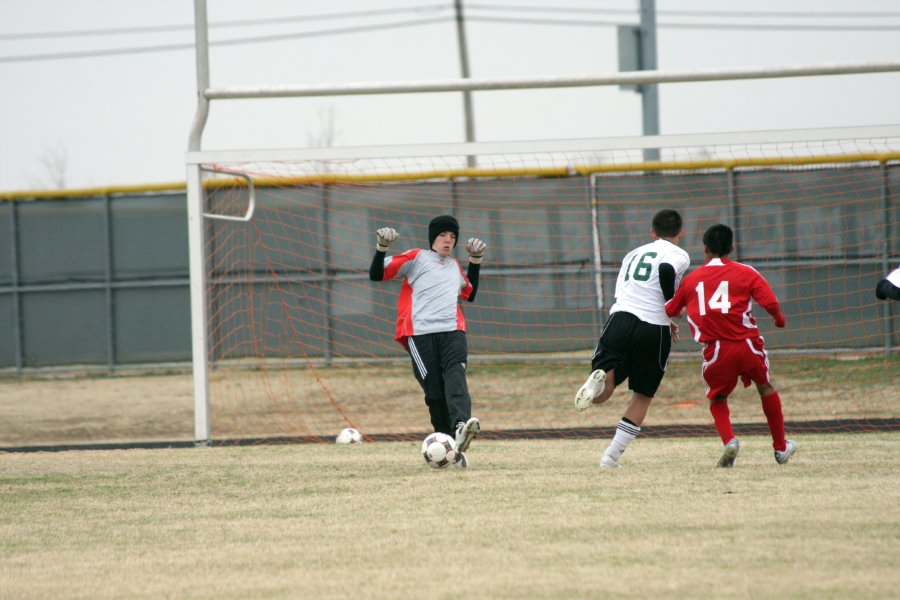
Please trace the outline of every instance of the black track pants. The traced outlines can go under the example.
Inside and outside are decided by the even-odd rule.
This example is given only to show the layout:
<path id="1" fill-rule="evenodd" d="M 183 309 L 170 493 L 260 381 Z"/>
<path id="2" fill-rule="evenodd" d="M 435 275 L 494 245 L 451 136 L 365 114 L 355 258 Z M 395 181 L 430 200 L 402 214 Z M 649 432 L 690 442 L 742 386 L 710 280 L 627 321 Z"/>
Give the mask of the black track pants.
<path id="1" fill-rule="evenodd" d="M 467 340 L 465 332 L 457 331 L 417 335 L 408 338 L 408 348 L 415 376 L 425 393 L 425 400 L 434 430 L 453 435 L 456 423 L 467 421 L 471 415 L 471 398 L 469 394 L 466 377 L 467 355 Z"/>

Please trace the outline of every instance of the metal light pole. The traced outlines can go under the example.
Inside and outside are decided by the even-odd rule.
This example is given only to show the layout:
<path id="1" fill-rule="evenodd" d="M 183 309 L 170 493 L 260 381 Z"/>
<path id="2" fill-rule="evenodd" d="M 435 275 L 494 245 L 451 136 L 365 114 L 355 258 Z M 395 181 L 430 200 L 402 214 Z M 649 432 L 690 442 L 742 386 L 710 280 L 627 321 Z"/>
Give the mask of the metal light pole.
<path id="1" fill-rule="evenodd" d="M 655 0 L 641 0 L 640 19 L 640 70 L 651 71 L 657 70 L 656 28 L 656 13 Z M 642 131 L 644 136 L 654 136 L 660 134 L 659 120 L 658 84 L 641 84 L 640 89 L 642 100 Z M 660 154 L 658 149 L 653 148 L 644 150 L 644 159 L 647 161 L 660 160 Z"/>
<path id="2" fill-rule="evenodd" d="M 461 79 L 469 79 L 470 75 L 462 0 L 454 0 L 455 15 L 457 27 L 457 34 L 460 63 Z M 473 142 L 475 139 L 475 131 L 471 92 L 464 90 L 463 96 L 466 142 Z M 467 156 L 467 163 L 470 168 L 475 166 L 475 156 Z"/>

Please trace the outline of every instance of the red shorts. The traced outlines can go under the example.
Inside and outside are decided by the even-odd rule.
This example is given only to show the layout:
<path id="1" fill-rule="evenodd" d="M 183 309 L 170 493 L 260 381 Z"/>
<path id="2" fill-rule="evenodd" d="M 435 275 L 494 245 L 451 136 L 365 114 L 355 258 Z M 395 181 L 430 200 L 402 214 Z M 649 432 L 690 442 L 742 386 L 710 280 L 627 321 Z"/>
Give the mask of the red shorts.
<path id="1" fill-rule="evenodd" d="M 742 380 L 744 387 L 749 387 L 751 381 L 757 384 L 769 383 L 769 366 L 763 338 L 758 337 L 739 341 L 717 341 L 706 344 L 703 349 L 702 375 L 707 387 L 707 398 L 711 400 L 718 397 L 727 398 L 736 386 L 738 378 Z"/>

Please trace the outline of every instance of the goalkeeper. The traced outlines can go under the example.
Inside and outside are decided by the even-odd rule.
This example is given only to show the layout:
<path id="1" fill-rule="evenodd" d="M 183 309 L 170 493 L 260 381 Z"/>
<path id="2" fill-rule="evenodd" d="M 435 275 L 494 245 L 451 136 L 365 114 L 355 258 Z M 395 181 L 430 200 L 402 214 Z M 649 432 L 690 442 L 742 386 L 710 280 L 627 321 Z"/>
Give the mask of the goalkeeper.
<path id="1" fill-rule="evenodd" d="M 471 398 L 467 387 L 466 368 L 468 358 L 466 324 L 459 302 L 460 298 L 469 302 L 474 301 L 478 287 L 480 265 L 487 245 L 475 237 L 467 241 L 468 267 L 465 275 L 459 262 L 451 256 L 459 234 L 459 224 L 453 216 L 443 215 L 430 220 L 428 231 L 429 250 L 412 249 L 397 255 L 387 256 L 386 252 L 399 235 L 395 229 L 388 227 L 377 229 L 377 243 L 369 274 L 371 281 L 386 281 L 399 277 L 403 279 L 398 304 L 396 339 L 407 351 L 411 358 L 414 375 L 424 391 L 433 429 L 455 437 L 459 455 L 456 465 L 463 468 L 468 467 L 467 451 L 480 430 L 480 421 L 471 415 Z"/>

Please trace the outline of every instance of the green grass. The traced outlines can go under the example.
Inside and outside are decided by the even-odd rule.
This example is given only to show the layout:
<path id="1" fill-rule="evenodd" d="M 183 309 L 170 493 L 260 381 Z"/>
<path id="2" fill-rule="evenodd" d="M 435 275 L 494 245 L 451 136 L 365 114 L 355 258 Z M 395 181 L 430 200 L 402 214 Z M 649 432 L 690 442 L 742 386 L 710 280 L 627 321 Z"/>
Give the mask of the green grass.
<path id="1" fill-rule="evenodd" d="M 622 470 L 599 472 L 596 463 L 607 440 L 541 441 L 476 441 L 470 470 L 433 471 L 419 461 L 415 443 L 370 443 L 354 446 L 322 445 L 0 454 L 0 589 L 4 598 L 464 598 L 708 598 L 800 598 L 895 597 L 900 581 L 900 483 L 897 470 L 900 433 L 802 436 L 798 453 L 789 465 L 776 466 L 767 437 L 747 437 L 733 470 L 714 469 L 720 447 L 714 438 L 637 439 L 623 458 Z"/>

